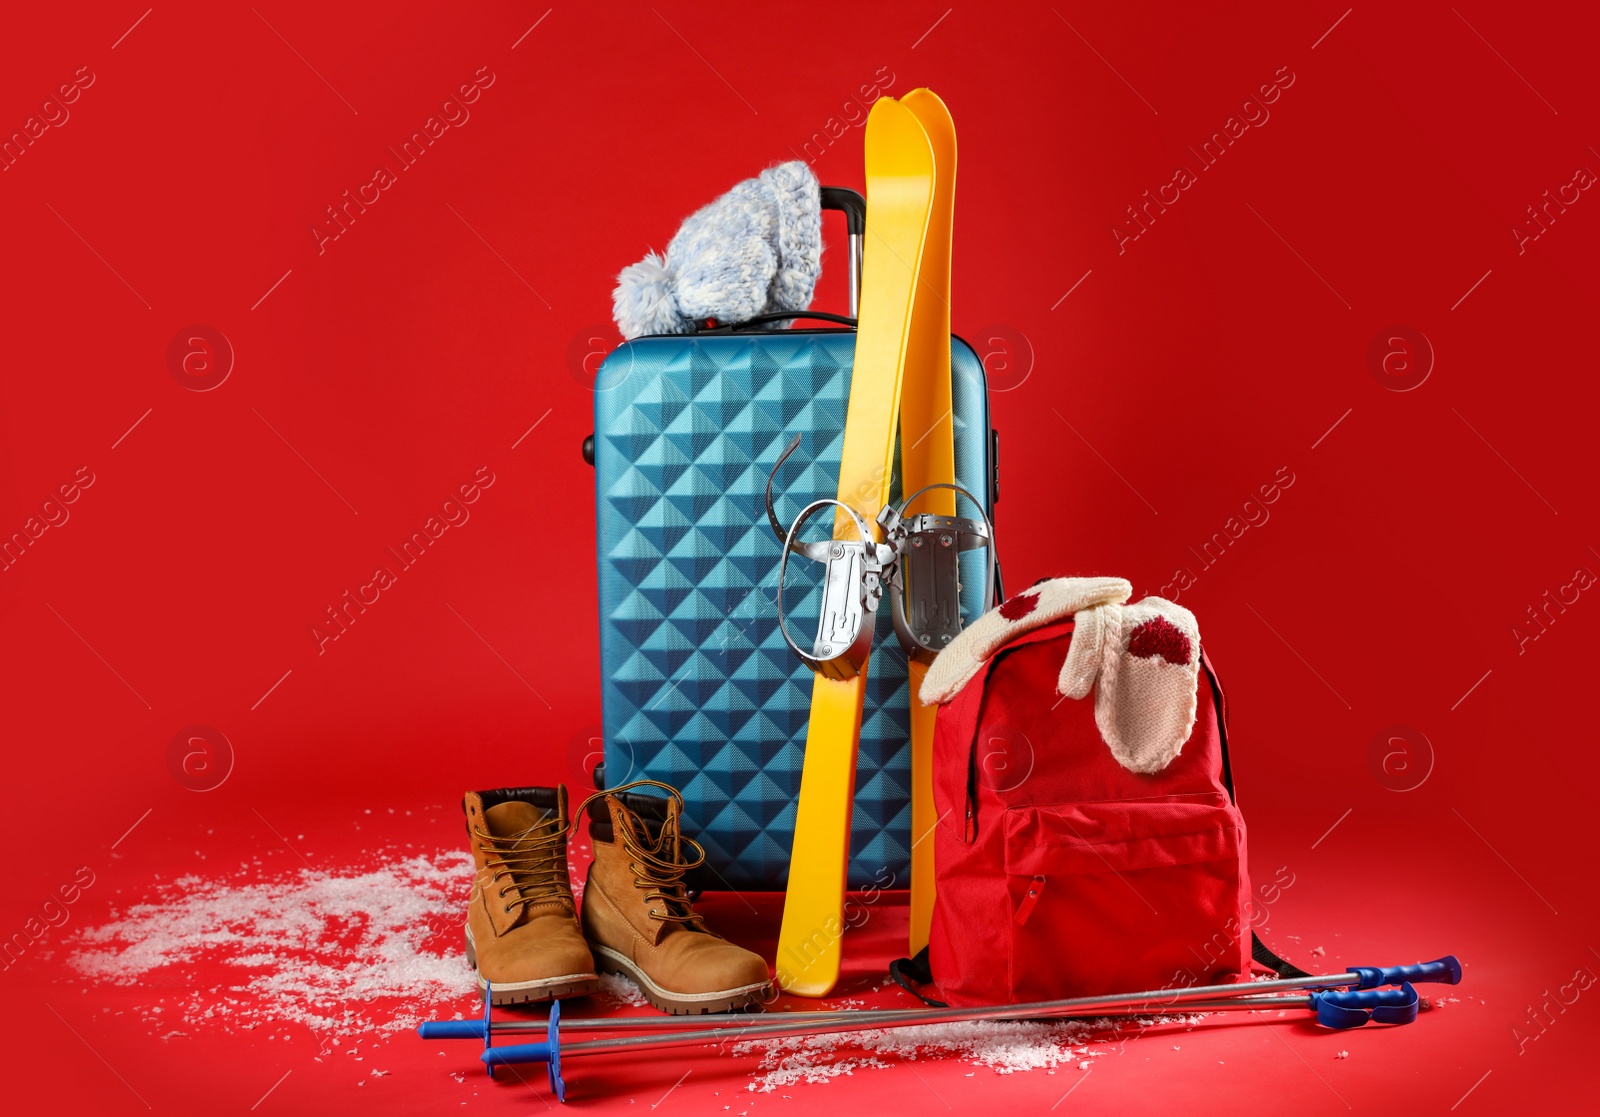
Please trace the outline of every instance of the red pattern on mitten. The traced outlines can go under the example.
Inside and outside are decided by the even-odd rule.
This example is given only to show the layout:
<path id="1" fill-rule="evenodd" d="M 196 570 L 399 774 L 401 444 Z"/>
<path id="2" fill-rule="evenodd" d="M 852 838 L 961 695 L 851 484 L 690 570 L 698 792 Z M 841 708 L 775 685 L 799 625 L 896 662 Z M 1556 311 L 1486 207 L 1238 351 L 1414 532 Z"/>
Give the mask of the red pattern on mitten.
<path id="1" fill-rule="evenodd" d="M 1130 635 L 1128 649 L 1131 655 L 1142 658 L 1153 658 L 1157 656 L 1172 664 L 1188 664 L 1192 650 L 1190 639 L 1169 620 L 1164 617 L 1155 617 L 1139 625 Z"/>

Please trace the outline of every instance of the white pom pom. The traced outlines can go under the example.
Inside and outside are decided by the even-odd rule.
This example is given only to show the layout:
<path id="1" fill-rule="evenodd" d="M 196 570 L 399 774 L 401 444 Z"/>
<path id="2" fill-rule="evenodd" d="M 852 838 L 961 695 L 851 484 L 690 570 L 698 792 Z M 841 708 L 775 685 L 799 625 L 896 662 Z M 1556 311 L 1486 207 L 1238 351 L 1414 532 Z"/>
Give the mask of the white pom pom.
<path id="1" fill-rule="evenodd" d="M 674 293 L 674 280 L 662 257 L 650 252 L 644 259 L 623 269 L 619 276 L 613 299 L 614 320 L 624 338 L 629 339 L 651 334 L 674 334 L 687 332 L 690 324 L 684 320 Z"/>

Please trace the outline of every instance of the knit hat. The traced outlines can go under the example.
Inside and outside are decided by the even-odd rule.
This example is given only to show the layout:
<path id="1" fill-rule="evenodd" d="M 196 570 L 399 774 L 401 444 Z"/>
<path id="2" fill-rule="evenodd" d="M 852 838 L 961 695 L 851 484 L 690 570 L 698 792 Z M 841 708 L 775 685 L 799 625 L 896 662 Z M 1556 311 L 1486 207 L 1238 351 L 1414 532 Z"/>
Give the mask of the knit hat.
<path id="1" fill-rule="evenodd" d="M 687 219 L 662 255 L 653 252 L 621 271 L 613 297 L 615 322 L 626 339 L 652 334 L 682 334 L 708 318 L 733 324 L 767 313 L 802 311 L 809 306 L 821 266 L 820 189 L 816 177 L 802 161 L 777 165 L 740 184 Z"/>
<path id="2" fill-rule="evenodd" d="M 1028 631 L 1071 616 L 1076 623 L 1056 689 L 1063 697 L 1081 700 L 1094 691 L 1096 723 L 1109 750 L 1123 767 L 1142 774 L 1161 771 L 1179 755 L 1195 724 L 1200 663 L 1200 636 L 1196 618 L 1189 610 L 1162 598 L 1148 597 L 1128 606 L 1132 585 L 1118 578 L 1064 578 L 1042 581 L 982 616 L 962 631 L 934 660 L 921 687 L 920 698 L 927 705 L 951 701 L 991 656 Z"/>

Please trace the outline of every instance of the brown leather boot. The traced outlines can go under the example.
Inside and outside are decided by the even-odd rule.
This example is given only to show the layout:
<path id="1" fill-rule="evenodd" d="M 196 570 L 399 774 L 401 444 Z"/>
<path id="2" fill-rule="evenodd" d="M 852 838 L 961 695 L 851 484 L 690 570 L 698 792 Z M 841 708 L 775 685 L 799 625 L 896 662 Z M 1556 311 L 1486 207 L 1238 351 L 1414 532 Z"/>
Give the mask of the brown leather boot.
<path id="1" fill-rule="evenodd" d="M 493 1004 L 510 1004 L 586 995 L 599 988 L 593 957 L 585 943 L 569 881 L 566 854 L 569 825 L 567 790 L 559 785 L 554 788 L 511 788 L 466 793 L 463 803 L 476 868 L 465 931 L 468 962 L 477 970 L 480 989 L 490 985 Z"/>
<path id="2" fill-rule="evenodd" d="M 680 833 L 681 798 L 675 790 L 653 781 L 638 781 L 612 792 L 598 793 L 587 801 L 594 857 L 583 896 L 582 925 L 600 971 L 622 973 L 635 982 L 653 1006 L 670 1014 L 698 1014 L 737 1010 L 769 999 L 771 988 L 767 964 L 759 955 L 729 942 L 708 929 L 687 898 L 682 878 L 705 860 L 703 848 Z M 642 812 L 631 809 L 620 792 L 646 785 L 664 788 L 672 794 L 661 811 Z"/>

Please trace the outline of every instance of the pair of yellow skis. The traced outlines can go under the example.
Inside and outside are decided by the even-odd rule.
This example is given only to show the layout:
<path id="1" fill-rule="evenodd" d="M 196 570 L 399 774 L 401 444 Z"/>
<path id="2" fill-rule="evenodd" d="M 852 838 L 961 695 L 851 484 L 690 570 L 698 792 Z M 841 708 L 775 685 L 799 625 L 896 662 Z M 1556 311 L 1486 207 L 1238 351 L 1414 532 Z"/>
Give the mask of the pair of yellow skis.
<path id="1" fill-rule="evenodd" d="M 954 480 L 954 439 L 951 402 L 949 282 L 956 144 L 952 120 L 944 103 L 928 89 L 916 89 L 898 101 L 884 96 L 873 105 L 865 131 L 867 218 L 855 354 L 837 496 L 871 524 L 889 498 L 898 433 L 903 493 Z M 777 963 L 778 981 L 787 992 L 808 996 L 826 996 L 839 976 L 857 750 L 867 666 L 844 680 L 816 674 Z M 933 902 L 931 753 L 935 711 L 917 700 L 927 663 L 911 658 L 912 811 L 911 954 L 926 946 Z M 936 488 L 925 497 L 933 513 L 955 515 L 955 492 Z M 834 538 L 855 538 L 859 526 L 841 509 L 835 516 Z"/>

